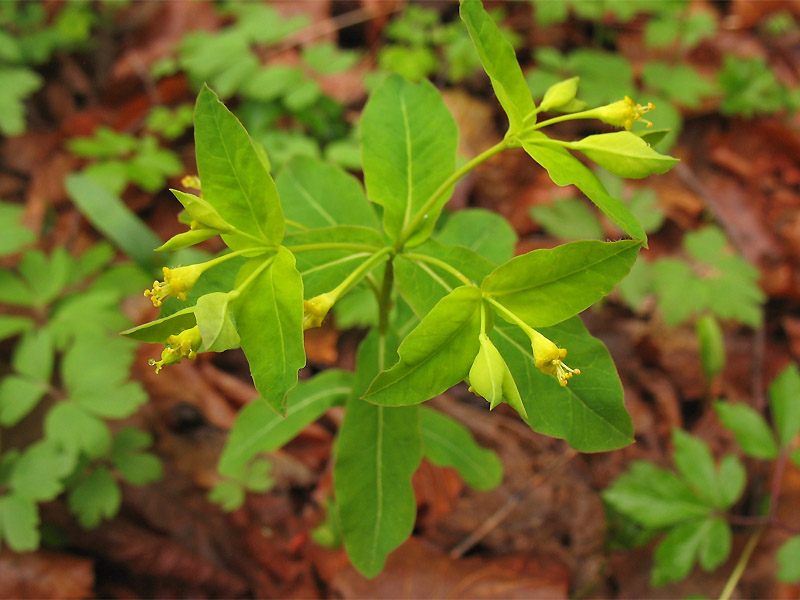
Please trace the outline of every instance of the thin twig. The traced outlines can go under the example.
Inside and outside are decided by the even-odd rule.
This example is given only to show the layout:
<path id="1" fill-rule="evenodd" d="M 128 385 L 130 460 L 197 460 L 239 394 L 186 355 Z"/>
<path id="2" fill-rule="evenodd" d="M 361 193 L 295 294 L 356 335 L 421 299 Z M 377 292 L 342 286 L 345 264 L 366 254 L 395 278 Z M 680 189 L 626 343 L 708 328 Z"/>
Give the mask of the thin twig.
<path id="1" fill-rule="evenodd" d="M 479 527 L 453 548 L 449 553 L 451 560 L 460 558 L 500 524 L 512 512 L 514 508 L 525 500 L 540 485 L 553 475 L 578 454 L 576 450 L 570 448 L 542 472 L 534 476 L 526 489 L 515 493 Z"/>

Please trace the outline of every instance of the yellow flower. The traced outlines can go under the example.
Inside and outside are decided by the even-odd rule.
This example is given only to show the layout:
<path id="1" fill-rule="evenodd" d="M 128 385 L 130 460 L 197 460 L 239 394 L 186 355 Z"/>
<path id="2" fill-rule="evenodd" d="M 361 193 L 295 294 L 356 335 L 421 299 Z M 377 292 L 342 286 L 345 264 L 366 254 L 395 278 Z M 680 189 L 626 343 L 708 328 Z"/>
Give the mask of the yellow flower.
<path id="1" fill-rule="evenodd" d="M 567 350 L 563 348 L 559 348 L 550 340 L 534 330 L 530 330 L 529 335 L 531 340 L 535 366 L 545 374 L 556 377 L 561 386 L 566 386 L 573 375 L 580 375 L 580 369 L 573 369 L 564 364 L 563 360 L 567 354 Z"/>
<path id="2" fill-rule="evenodd" d="M 172 296 L 176 297 L 181 300 L 186 300 L 186 293 L 191 290 L 199 277 L 205 269 L 200 265 L 192 265 L 173 269 L 163 266 L 164 282 L 154 281 L 152 289 L 148 289 L 144 293 L 145 298 L 149 296 L 155 307 L 160 307 L 166 298 Z"/>
<path id="3" fill-rule="evenodd" d="M 636 103 L 626 95 L 624 99 L 611 104 L 588 111 L 593 116 L 606 123 L 619 127 L 623 127 L 627 130 L 631 129 L 634 122 L 640 120 L 646 123 L 648 127 L 652 127 L 652 123 L 643 119 L 642 116 L 651 110 L 655 109 L 655 105 L 651 102 L 645 106 Z"/>
<path id="4" fill-rule="evenodd" d="M 304 300 L 303 330 L 319 327 L 334 303 L 331 293 L 325 293 L 308 300 Z"/>
<path id="5" fill-rule="evenodd" d="M 165 348 L 162 352 L 160 361 L 150 360 L 149 364 L 156 367 L 156 373 L 159 373 L 161 369 L 165 366 L 178 363 L 184 358 L 195 359 L 197 355 L 197 351 L 203 342 L 199 331 L 199 327 L 195 326 L 178 334 L 169 336 L 165 343 Z"/>

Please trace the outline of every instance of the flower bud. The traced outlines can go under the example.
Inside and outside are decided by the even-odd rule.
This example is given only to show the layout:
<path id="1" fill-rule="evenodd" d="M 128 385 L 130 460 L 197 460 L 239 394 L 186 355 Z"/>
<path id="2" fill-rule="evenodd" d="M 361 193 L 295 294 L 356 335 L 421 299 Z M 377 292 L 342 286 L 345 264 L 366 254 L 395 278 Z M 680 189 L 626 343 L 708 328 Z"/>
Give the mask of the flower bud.
<path id="1" fill-rule="evenodd" d="M 575 98 L 579 81 L 579 77 L 573 77 L 550 86 L 546 92 L 540 104 L 540 110 L 546 112 L 554 109 L 558 109 L 572 102 Z"/>
<path id="2" fill-rule="evenodd" d="M 330 310 L 334 303 L 334 299 L 330 293 L 325 293 L 304 301 L 303 330 L 319 327 Z"/>
<path id="3" fill-rule="evenodd" d="M 512 375 L 504 359 L 487 335 L 482 333 L 479 337 L 480 348 L 469 373 L 470 391 L 486 399 L 490 404 L 490 410 L 495 408 L 500 402 L 506 402 L 516 410 L 522 417 L 528 417 Z"/>
<path id="4" fill-rule="evenodd" d="M 588 111 L 587 116 L 591 116 L 609 124 L 619 127 L 623 127 L 627 130 L 631 129 L 634 122 L 640 120 L 646 123 L 648 127 L 652 127 L 652 123 L 643 119 L 642 116 L 651 110 L 655 109 L 655 105 L 651 102 L 644 106 L 637 104 L 629 97 L 626 95 L 624 99 L 611 104 Z"/>
<path id="5" fill-rule="evenodd" d="M 532 344 L 532 348 L 535 365 L 539 370 L 548 375 L 556 377 L 562 387 L 567 385 L 569 379 L 576 375 L 580 375 L 580 369 L 572 369 L 562 362 L 567 353 L 567 349 L 559 348 L 553 342 L 536 331 L 531 329 L 529 334 Z"/>
<path id="6" fill-rule="evenodd" d="M 150 297 L 155 307 L 160 307 L 166 298 L 172 296 L 179 298 L 181 300 L 186 300 L 186 295 L 192 288 L 201 274 L 204 272 L 206 267 L 202 264 L 193 265 L 171 269 L 163 266 L 164 282 L 154 281 L 152 289 L 149 289 L 144 292 L 144 297 Z"/>
<path id="7" fill-rule="evenodd" d="M 197 351 L 202 343 L 202 339 L 197 325 L 178 334 L 170 335 L 165 342 L 166 347 L 162 352 L 160 361 L 150 360 L 149 364 L 156 367 L 156 374 L 165 366 L 180 363 L 183 358 L 195 359 L 197 355 Z"/>

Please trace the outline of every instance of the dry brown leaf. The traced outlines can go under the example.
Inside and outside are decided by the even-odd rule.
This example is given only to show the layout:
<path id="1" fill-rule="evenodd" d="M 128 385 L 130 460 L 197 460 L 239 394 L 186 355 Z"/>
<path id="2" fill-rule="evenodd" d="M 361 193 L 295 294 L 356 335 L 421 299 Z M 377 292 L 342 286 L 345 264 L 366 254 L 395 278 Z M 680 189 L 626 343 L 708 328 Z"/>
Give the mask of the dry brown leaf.
<path id="1" fill-rule="evenodd" d="M 0 598 L 21 598 L 28 599 L 49 598 L 59 600 L 76 599 L 93 597 L 94 577 L 93 562 L 88 559 L 42 550 L 36 552 L 19 554 L 4 550 L 0 554 Z"/>

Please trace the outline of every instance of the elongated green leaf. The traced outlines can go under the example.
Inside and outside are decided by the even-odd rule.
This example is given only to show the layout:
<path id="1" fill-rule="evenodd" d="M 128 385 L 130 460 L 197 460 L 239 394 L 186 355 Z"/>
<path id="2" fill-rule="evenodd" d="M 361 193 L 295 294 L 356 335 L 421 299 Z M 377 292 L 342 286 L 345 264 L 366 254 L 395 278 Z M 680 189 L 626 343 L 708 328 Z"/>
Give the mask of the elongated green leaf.
<path id="1" fill-rule="evenodd" d="M 278 413 L 286 414 L 286 394 L 297 384 L 298 371 L 305 363 L 302 328 L 303 304 L 303 285 L 301 277 L 295 266 L 294 256 L 281 246 L 270 266 L 262 270 L 244 290 L 233 304 L 233 310 L 242 348 L 248 360 L 256 388 L 263 399 Z M 245 265 L 237 278 L 237 285 L 262 265 L 265 259 L 258 258 Z"/>
<path id="2" fill-rule="evenodd" d="M 438 301 L 453 290 L 464 284 L 451 272 L 438 265 L 411 258 L 401 253 L 394 262 L 394 271 L 399 292 L 419 317 L 426 315 Z M 492 263 L 475 252 L 463 246 L 449 246 L 434 240 L 428 240 L 426 243 L 414 249 L 413 254 L 423 255 L 444 261 L 474 282 L 479 282 L 495 267 Z"/>
<path id="3" fill-rule="evenodd" d="M 714 404 L 717 415 L 724 426 L 733 432 L 737 442 L 746 455 L 762 459 L 773 459 L 777 457 L 779 452 L 771 430 L 761 414 L 754 409 L 744 404 L 738 403 L 718 402 Z"/>
<path id="4" fill-rule="evenodd" d="M 37 405 L 48 389 L 48 383 L 39 381 L 33 381 L 27 378 L 10 375 L 0 380 L 0 424 L 8 427 L 16 424 L 31 412 Z"/>
<path id="5" fill-rule="evenodd" d="M 646 234 L 628 207 L 620 200 L 609 195 L 597 176 L 564 148 L 535 143 L 536 139 L 546 139 L 543 133 L 535 132 L 522 141 L 523 148 L 537 163 L 547 170 L 553 182 L 560 186 L 575 185 L 610 219 L 628 235 L 634 239 L 642 241 L 645 248 L 647 243 Z"/>
<path id="6" fill-rule="evenodd" d="M 375 229 L 357 226 L 345 226 L 341 225 L 289 234 L 285 240 L 285 245 L 290 251 L 295 252 L 297 269 L 302 274 L 306 298 L 310 298 L 329 291 L 341 282 L 374 253 L 386 245 L 383 238 Z M 320 244 L 346 244 L 352 247 L 344 249 L 327 249 L 307 251 L 303 248 Z"/>
<path id="7" fill-rule="evenodd" d="M 421 219 L 414 232 L 406 231 L 407 245 L 411 246 L 422 242 L 429 236 L 442 209 L 453 191 L 449 188 L 424 215 L 419 215 L 424 204 L 455 170 L 458 131 L 456 123 L 436 89 L 428 82 L 413 84 L 396 75 L 391 75 L 372 94 L 363 112 L 361 124 L 364 177 L 369 199 L 384 207 L 384 228 L 389 237 L 396 242 L 404 228 L 410 227 L 415 218 Z"/>
<path id="8" fill-rule="evenodd" d="M 241 471 L 249 460 L 261 452 L 269 452 L 281 447 L 296 436 L 308 425 L 324 414 L 327 409 L 335 405 L 342 404 L 352 391 L 353 377 L 351 373 L 338 370 L 328 370 L 305 382 L 301 382 L 289 392 L 287 413 L 285 418 L 278 415 L 259 399 L 253 401 L 241 410 L 231 431 L 219 462 L 219 472 L 225 475 L 234 476 Z"/>
<path id="9" fill-rule="evenodd" d="M 719 506 L 718 491 L 716 487 L 717 474 L 715 469 L 713 457 L 707 445 L 700 439 L 677 428 L 672 431 L 672 439 L 674 447 L 674 461 L 681 475 L 695 494 L 715 506 Z"/>
<path id="10" fill-rule="evenodd" d="M 705 537 L 700 546 L 699 553 L 699 561 L 703 569 L 708 572 L 712 571 L 725 561 L 730 554 L 732 537 L 730 526 L 723 517 L 717 517 L 712 519 Z"/>
<path id="11" fill-rule="evenodd" d="M 404 406 L 423 402 L 445 391 L 465 378 L 478 351 L 478 336 L 480 327 L 479 308 L 481 300 L 480 290 L 473 286 L 463 286 L 456 289 L 436 304 L 415 329 L 407 336 L 398 349 L 400 360 L 394 367 L 379 374 L 372 383 L 364 397 L 369 402 L 386 406 Z"/>
<path id="12" fill-rule="evenodd" d="M 792 364 L 785 368 L 772 382 L 769 389 L 769 397 L 775 426 L 781 446 L 786 447 L 790 445 L 800 430 L 800 373 L 796 364 Z"/>
<path id="13" fill-rule="evenodd" d="M 622 387 L 612 359 L 604 345 L 588 333 L 577 316 L 554 327 L 537 329 L 560 347 L 569 349 L 566 362 L 570 367 L 581 369 L 581 374 L 572 378 L 567 386 L 561 387 L 555 378 L 545 374 L 535 367 L 530 339 L 517 327 L 497 319 L 491 337 L 511 370 L 529 417 L 525 420 L 536 432 L 565 439 L 573 448 L 583 452 L 607 451 L 625 446 L 633 442 L 633 427 L 630 417 L 624 407 Z"/>
<path id="14" fill-rule="evenodd" d="M 718 491 L 719 508 L 727 509 L 735 503 L 740 497 L 744 489 L 746 481 L 746 471 L 740 460 L 734 455 L 727 455 L 721 461 L 718 469 L 716 486 Z"/>
<path id="15" fill-rule="evenodd" d="M 17 373 L 38 382 L 49 382 L 52 375 L 54 358 L 54 351 L 52 338 L 47 328 L 29 331 L 16 346 L 12 359 L 12 365 Z"/>
<path id="16" fill-rule="evenodd" d="M 18 494 L 8 494 L 0 497 L 0 536 L 14 552 L 29 552 L 37 549 L 39 545 L 39 517 L 37 505 L 30 499 Z"/>
<path id="17" fill-rule="evenodd" d="M 695 330 L 700 346 L 700 351 L 701 365 L 707 381 L 710 381 L 724 368 L 726 359 L 724 340 L 724 336 L 719 323 L 714 316 L 710 314 L 706 314 L 696 321 Z"/>
<path id="18" fill-rule="evenodd" d="M 709 515 L 712 509 L 695 496 L 684 483 L 672 472 L 658 467 L 648 461 L 635 461 L 626 473 L 616 479 L 611 486 L 602 492 L 602 497 L 618 511 L 641 525 L 651 528 L 669 527 L 686 521 L 699 519 Z"/>
<path id="19" fill-rule="evenodd" d="M 484 279 L 481 285 L 483 291 L 529 325 L 535 327 L 552 325 L 573 316 L 587 308 L 609 293 L 620 280 L 625 277 L 636 259 L 640 246 L 639 242 L 623 240 L 616 242 L 582 241 L 565 244 L 552 249 L 536 250 L 515 258 L 496 269 Z"/>
<path id="20" fill-rule="evenodd" d="M 223 219 L 212 205 L 204 199 L 193 194 L 188 193 L 173 189 L 169 189 L 178 200 L 193 220 L 207 227 L 224 231 L 231 230 L 231 225 Z"/>
<path id="21" fill-rule="evenodd" d="M 359 398 L 373 377 L 383 368 L 382 360 L 391 361 L 396 343 L 390 334 L 381 344 L 374 330 L 362 343 L 358 353 L 355 389 L 347 403 L 345 418 L 340 429 L 336 447 L 334 473 L 334 485 L 338 515 L 345 547 L 352 563 L 364 576 L 373 577 L 382 570 L 388 554 L 408 538 L 412 531 L 415 519 L 416 507 L 411 477 L 420 463 L 422 452 L 419 406 L 383 407 L 366 402 Z"/>
<path id="22" fill-rule="evenodd" d="M 164 343 L 169 336 L 191 328 L 197 324 L 194 314 L 194 307 L 187 307 L 163 318 L 131 328 L 122 332 L 120 334 L 142 342 L 151 343 Z"/>
<path id="23" fill-rule="evenodd" d="M 219 214 L 225 221 L 240 231 L 253 236 L 256 240 L 243 241 L 241 237 L 235 236 L 225 242 L 234 242 L 230 247 L 241 248 L 260 245 L 278 245 L 284 236 L 284 218 L 275 185 L 259 156 L 247 132 L 235 116 L 225 107 L 208 87 L 204 86 L 198 97 L 195 112 L 195 136 L 197 165 L 203 188 L 203 197 Z"/>
<path id="24" fill-rule="evenodd" d="M 161 245 L 161 241 L 124 203 L 120 197 L 110 192 L 91 177 L 74 173 L 66 178 L 66 188 L 70 197 L 79 209 L 93 225 L 119 248 L 134 260 L 148 270 L 153 270 L 160 262 L 159 257 L 153 253 L 153 249 Z"/>
<path id="25" fill-rule="evenodd" d="M 464 246 L 470 249 L 496 264 L 500 264 L 512 258 L 517 240 L 516 233 L 507 220 L 496 213 L 483 209 L 474 208 L 459 211 L 448 217 L 443 228 L 435 236 L 436 240 L 444 244 L 452 245 L 456 244 Z"/>
<path id="26" fill-rule="evenodd" d="M 311 229 L 343 225 L 356 225 L 378 229 L 379 223 L 374 210 L 367 200 L 362 185 L 356 178 L 337 167 L 310 157 L 296 156 L 286 163 L 275 181 L 286 218 Z"/>
<path id="27" fill-rule="evenodd" d="M 223 292 L 214 292 L 200 297 L 194 308 L 194 313 L 203 342 L 202 351 L 208 351 L 219 352 L 240 346 L 240 339 L 231 317 L 230 305 L 231 295 Z"/>
<path id="28" fill-rule="evenodd" d="M 446 466 L 455 468 L 466 483 L 478 490 L 487 490 L 495 488 L 502 479 L 503 471 L 502 464 L 495 453 L 478 445 L 469 430 L 457 421 L 435 410 L 422 406 L 421 411 L 421 423 L 425 457 L 437 466 Z"/>
<path id="29" fill-rule="evenodd" d="M 512 46 L 502 35 L 493 20 L 484 9 L 480 0 L 462 0 L 460 14 L 469 31 L 470 36 L 498 99 L 509 119 L 509 132 L 515 133 L 521 130 L 526 117 L 535 111 L 535 105 Z"/>
<path id="30" fill-rule="evenodd" d="M 196 229 L 177 234 L 154 250 L 159 252 L 174 251 L 189 247 L 219 235 L 220 231 L 213 229 Z"/>
<path id="31" fill-rule="evenodd" d="M 569 143 L 567 147 L 580 151 L 591 160 L 618 176 L 633 179 L 642 178 L 652 174 L 660 174 L 668 172 L 679 160 L 659 153 L 654 150 L 639 136 L 627 131 L 615 132 L 588 136 L 578 141 Z"/>

